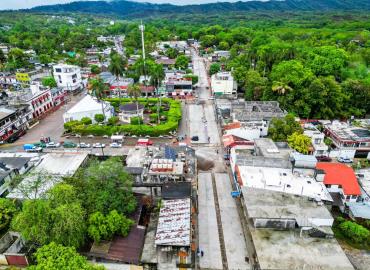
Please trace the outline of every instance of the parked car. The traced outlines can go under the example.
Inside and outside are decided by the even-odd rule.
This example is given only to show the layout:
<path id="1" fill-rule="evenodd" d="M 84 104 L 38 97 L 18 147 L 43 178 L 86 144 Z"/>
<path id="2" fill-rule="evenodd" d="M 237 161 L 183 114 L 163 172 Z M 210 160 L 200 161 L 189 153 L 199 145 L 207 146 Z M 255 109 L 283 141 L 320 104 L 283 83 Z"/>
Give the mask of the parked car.
<path id="1" fill-rule="evenodd" d="M 197 136 L 192 136 L 191 139 L 193 141 L 199 141 L 199 137 Z"/>
<path id="2" fill-rule="evenodd" d="M 122 144 L 120 143 L 114 142 L 110 144 L 110 147 L 113 148 L 121 148 L 122 146 Z"/>
<path id="3" fill-rule="evenodd" d="M 46 148 L 46 144 L 41 142 L 37 142 L 32 144 L 37 147 Z"/>
<path id="4" fill-rule="evenodd" d="M 56 148 L 60 147 L 60 143 L 50 142 L 46 144 L 46 148 Z"/>
<path id="5" fill-rule="evenodd" d="M 91 146 L 91 144 L 87 144 L 87 143 L 82 142 L 77 146 L 80 148 L 90 148 Z"/>
<path id="6" fill-rule="evenodd" d="M 345 157 L 339 157 L 338 160 L 338 162 L 345 163 L 352 163 L 353 161 L 353 159 Z"/>
<path id="7" fill-rule="evenodd" d="M 94 135 L 88 135 L 87 138 L 94 138 Z"/>
<path id="8" fill-rule="evenodd" d="M 93 146 L 93 148 L 105 148 L 105 144 L 99 143 L 94 143 Z"/>
<path id="9" fill-rule="evenodd" d="M 63 147 L 66 148 L 76 148 L 77 146 L 77 144 L 73 142 L 67 141 L 63 143 Z"/>
<path id="10" fill-rule="evenodd" d="M 321 162 L 331 162 L 332 160 L 333 159 L 327 156 L 316 156 L 316 159 Z"/>
<path id="11" fill-rule="evenodd" d="M 25 144 L 23 147 L 23 149 L 27 152 L 42 152 L 43 150 L 43 148 L 42 147 L 38 147 L 32 144 Z"/>
<path id="12" fill-rule="evenodd" d="M 150 140 L 146 138 L 147 139 L 139 139 L 136 144 L 136 146 L 148 146 L 153 145 L 153 142 Z"/>

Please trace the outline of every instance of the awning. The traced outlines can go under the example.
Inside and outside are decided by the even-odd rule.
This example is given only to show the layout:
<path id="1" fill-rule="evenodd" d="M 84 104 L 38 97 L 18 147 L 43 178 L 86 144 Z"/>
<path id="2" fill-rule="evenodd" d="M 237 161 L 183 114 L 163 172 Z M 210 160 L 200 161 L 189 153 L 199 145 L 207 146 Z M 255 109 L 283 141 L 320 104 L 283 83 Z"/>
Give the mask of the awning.
<path id="1" fill-rule="evenodd" d="M 224 135 L 222 139 L 223 141 L 224 147 L 227 147 L 233 145 L 235 142 L 233 136 L 234 135 Z"/>
<path id="2" fill-rule="evenodd" d="M 176 96 L 178 94 L 176 92 L 172 92 L 172 96 Z"/>

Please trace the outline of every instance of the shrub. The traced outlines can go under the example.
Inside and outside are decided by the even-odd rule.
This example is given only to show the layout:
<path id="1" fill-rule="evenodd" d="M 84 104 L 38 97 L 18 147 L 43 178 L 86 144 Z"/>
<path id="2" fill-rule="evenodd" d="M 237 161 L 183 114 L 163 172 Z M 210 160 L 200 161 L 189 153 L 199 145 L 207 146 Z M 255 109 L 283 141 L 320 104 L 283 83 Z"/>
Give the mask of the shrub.
<path id="1" fill-rule="evenodd" d="M 72 120 L 74 121 L 70 121 L 66 123 L 64 123 L 64 128 L 66 131 L 67 132 L 72 132 L 73 128 L 78 125 L 80 124 L 80 122 L 76 120 Z"/>
<path id="2" fill-rule="evenodd" d="M 116 125 L 118 123 L 119 119 L 117 116 L 112 116 L 112 117 L 108 119 L 108 124 L 111 125 Z"/>
<path id="3" fill-rule="evenodd" d="M 154 113 L 150 114 L 149 118 L 150 116 L 150 122 L 154 123 L 157 122 L 158 118 L 158 114 L 157 113 Z"/>
<path id="4" fill-rule="evenodd" d="M 131 125 L 136 125 L 143 124 L 143 122 L 142 118 L 138 117 L 132 117 L 130 120 Z"/>
<path id="5" fill-rule="evenodd" d="M 83 117 L 80 121 L 81 123 L 85 125 L 89 125 L 93 123 L 92 122 L 91 118 L 87 117 Z"/>
<path id="6" fill-rule="evenodd" d="M 339 229 L 341 230 L 344 235 L 356 243 L 364 243 L 368 240 L 370 235 L 370 231 L 364 227 L 354 222 L 350 221 L 345 221 L 339 225 Z"/>
<path id="7" fill-rule="evenodd" d="M 94 117 L 95 121 L 99 123 L 103 122 L 104 120 L 104 115 L 102 114 L 96 114 Z"/>

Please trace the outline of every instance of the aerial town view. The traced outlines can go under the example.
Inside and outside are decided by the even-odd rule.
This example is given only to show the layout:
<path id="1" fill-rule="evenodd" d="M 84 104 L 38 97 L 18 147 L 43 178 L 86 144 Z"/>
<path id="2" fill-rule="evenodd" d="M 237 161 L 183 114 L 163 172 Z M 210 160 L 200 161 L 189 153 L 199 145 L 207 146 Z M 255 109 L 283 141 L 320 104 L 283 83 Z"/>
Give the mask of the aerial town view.
<path id="1" fill-rule="evenodd" d="M 252 1 L 180 0 L 0 0 L 0 270 L 361 270 L 370 270 L 370 0 L 256 0 Z"/>

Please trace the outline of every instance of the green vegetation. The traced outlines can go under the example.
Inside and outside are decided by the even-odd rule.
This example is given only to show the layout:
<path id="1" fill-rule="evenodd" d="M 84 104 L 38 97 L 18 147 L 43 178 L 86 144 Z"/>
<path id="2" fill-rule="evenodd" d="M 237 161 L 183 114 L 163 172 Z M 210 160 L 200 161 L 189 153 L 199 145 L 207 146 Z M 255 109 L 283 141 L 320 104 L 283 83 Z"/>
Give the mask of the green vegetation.
<path id="1" fill-rule="evenodd" d="M 119 214 L 116 210 L 112 210 L 109 214 L 105 216 L 100 212 L 96 212 L 92 214 L 89 218 L 88 223 L 89 223 L 88 232 L 89 236 L 95 241 L 99 243 L 102 240 L 111 240 L 113 236 L 118 233 L 123 236 L 127 236 L 129 232 L 130 228 L 134 223 L 133 221 Z"/>
<path id="2" fill-rule="evenodd" d="M 172 131 L 175 131 L 178 127 L 179 122 L 181 118 L 181 102 L 170 99 L 164 97 L 161 101 L 164 107 L 169 109 L 160 113 L 161 123 L 156 125 L 140 124 L 137 118 L 133 118 L 131 124 L 120 124 L 116 122 L 116 124 L 108 123 L 108 125 L 87 125 L 78 121 L 72 121 L 64 124 L 65 131 L 77 134 L 86 135 L 90 135 L 90 134 L 99 136 L 117 134 L 145 135 L 154 136 L 165 135 Z M 109 102 L 118 110 L 120 104 L 130 103 L 133 100 L 129 98 L 106 98 L 105 101 Z M 156 98 L 138 98 L 137 102 L 149 108 L 160 101 Z M 157 107 L 154 106 L 154 111 L 157 112 Z"/>
<path id="3" fill-rule="evenodd" d="M 105 117 L 104 116 L 103 114 L 97 114 L 94 116 L 94 120 L 98 123 L 100 123 L 104 122 Z"/>
<path id="4" fill-rule="evenodd" d="M 99 266 L 93 266 L 92 264 L 88 263 L 86 257 L 82 256 L 77 253 L 75 248 L 71 247 L 67 247 L 51 242 L 50 244 L 40 247 L 34 255 L 38 265 L 31 266 L 26 269 L 34 270 L 55 269 L 83 270 L 102 270 L 106 268 Z"/>
<path id="5" fill-rule="evenodd" d="M 290 136 L 295 133 L 298 134 L 302 134 L 303 130 L 298 122 L 295 121 L 295 117 L 293 115 L 289 114 L 282 119 L 278 119 L 276 118 L 272 119 L 269 128 L 268 133 L 272 140 L 277 141 L 287 141 L 289 136 Z"/>
<path id="6" fill-rule="evenodd" d="M 346 218 L 341 217 L 337 217 L 334 223 L 333 228 L 336 238 L 337 238 L 356 248 L 361 249 L 370 249 L 370 225 L 369 221 L 365 221 L 360 224 L 356 222 L 349 220 L 344 219 Z"/>
<path id="7" fill-rule="evenodd" d="M 17 207 L 13 201 L 9 199 L 4 198 L 0 198 L 0 231 L 4 231 L 8 228 L 11 221 L 14 216 L 18 211 Z"/>
<path id="8" fill-rule="evenodd" d="M 287 137 L 287 141 L 290 147 L 300 153 L 304 154 L 308 154 L 310 149 L 311 144 L 311 140 L 308 136 L 301 134 L 298 132 L 294 132 L 294 133 L 290 135 Z"/>
<path id="9" fill-rule="evenodd" d="M 57 84 L 54 78 L 52 77 L 46 77 L 42 79 L 42 84 L 43 86 L 52 88 L 57 87 Z"/>

